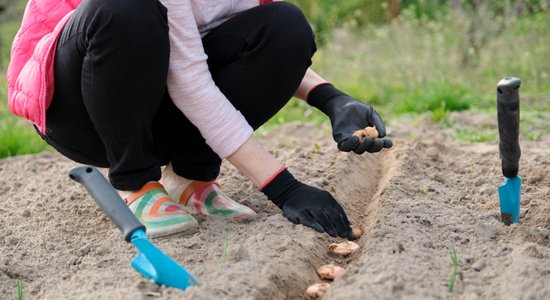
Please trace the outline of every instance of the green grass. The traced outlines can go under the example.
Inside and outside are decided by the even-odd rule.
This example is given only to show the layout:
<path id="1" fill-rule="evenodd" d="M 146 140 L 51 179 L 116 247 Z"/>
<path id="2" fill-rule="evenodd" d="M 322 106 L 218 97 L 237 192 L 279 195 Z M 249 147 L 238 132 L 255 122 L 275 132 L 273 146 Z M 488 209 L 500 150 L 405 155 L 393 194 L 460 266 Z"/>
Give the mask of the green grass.
<path id="1" fill-rule="evenodd" d="M 550 132 L 542 122 L 549 121 L 539 115 L 550 113 L 550 87 L 547 83 L 550 78 L 550 62 L 540 57 L 550 57 L 550 31 L 550 10 L 517 19 L 499 35 L 495 35 L 481 50 L 476 65 L 462 66 L 460 45 L 465 38 L 459 25 L 448 14 L 437 18 L 412 18 L 405 12 L 403 18 L 393 24 L 370 26 L 354 31 L 346 30 L 336 30 L 331 39 L 315 53 L 313 68 L 324 77 L 349 94 L 374 106 L 386 122 L 390 124 L 404 114 L 418 115 L 428 113 L 435 122 L 446 122 L 450 111 L 470 111 L 495 114 L 495 88 L 499 80 L 507 76 L 518 76 L 523 82 L 520 94 L 522 101 L 521 133 L 528 139 L 535 140 Z M 258 131 L 263 134 L 286 122 L 300 120 L 329 126 L 328 119 L 316 110 L 310 108 L 303 102 L 294 99 Z M 474 142 L 489 141 L 496 139 L 496 131 L 487 130 L 477 134 L 472 128 L 471 132 L 457 130 L 459 140 Z"/>
<path id="2" fill-rule="evenodd" d="M 261 136 L 266 134 L 274 128 L 290 122 L 297 121 L 309 122 L 318 126 L 331 126 L 328 117 L 315 108 L 312 107 L 303 101 L 295 98 L 292 98 L 283 109 L 276 114 L 265 124 L 258 129 L 254 134 Z"/>
<path id="3" fill-rule="evenodd" d="M 20 22 L 19 20 L 6 20 L 4 21 L 0 21 L 0 70 L 5 70 L 9 61 L 9 57 L 11 44 L 14 36 L 19 28 Z M 4 73 L 4 71 L 1 72 Z"/>
<path id="4" fill-rule="evenodd" d="M 448 290 L 449 293 L 452 293 L 454 290 L 456 282 L 456 278 L 458 267 L 458 261 L 455 247 L 453 246 L 451 250 L 452 267 L 452 271 L 449 279 Z"/>
<path id="5" fill-rule="evenodd" d="M 370 25 L 352 26 L 343 25 L 346 30 L 336 28 L 333 33 L 319 49 L 313 58 L 313 69 L 342 90 L 353 96 L 374 106 L 388 125 L 397 122 L 401 116 L 430 114 L 433 121 L 455 128 L 458 140 L 473 142 L 493 141 L 498 137 L 495 128 L 470 128 L 448 122 L 452 111 L 469 111 L 495 114 L 495 88 L 499 80 L 507 76 L 518 76 L 523 82 L 520 92 L 521 100 L 521 135 L 528 140 L 538 140 L 550 132 L 548 125 L 550 109 L 550 60 L 543 59 L 550 56 L 550 8 L 513 21 L 502 33 L 493 35 L 480 49 L 479 55 L 466 67 L 461 59 L 464 54 L 463 45 L 467 38 L 460 25 L 452 15 L 444 12 L 433 14 L 428 17 L 418 17 L 418 11 L 405 10 L 399 19 L 391 23 Z M 0 157 L 39 152 L 48 148 L 27 122 L 10 114 L 6 105 L 7 93 L 5 71 L 0 73 Z M 310 122 L 328 129 L 330 125 L 328 118 L 302 101 L 293 98 L 285 107 L 257 131 L 255 135 L 263 135 L 274 128 L 292 121 Z M 0 23 L 0 62 L 0 70 L 6 67 L 9 57 L 9 46 L 20 22 L 14 14 Z M 480 33 L 487 34 L 495 24 L 486 21 L 479 27 Z M 14 11 L 20 13 L 26 1 L 21 1 Z M 305 0 L 312 8 L 317 4 Z"/>
<path id="6" fill-rule="evenodd" d="M 50 147 L 40 138 L 30 123 L 22 119 L 11 114 L 7 107 L 6 82 L 5 76 L 2 74 L 0 77 L 0 84 L 3 86 L 0 89 L 0 158 L 17 155 L 42 152 Z"/>
<path id="7" fill-rule="evenodd" d="M 225 234 L 224 235 L 223 251 L 222 260 L 222 264 L 226 265 L 228 258 L 228 237 L 227 233 Z"/>
<path id="8" fill-rule="evenodd" d="M 549 110 L 542 109 L 540 110 L 530 110 L 522 110 L 520 113 L 520 134 L 528 140 L 535 141 L 539 140 L 542 136 L 550 134 L 550 126 L 547 125 L 550 123 L 550 114 Z M 550 97 L 546 97 L 545 101 L 548 102 L 550 101 Z"/>
<path id="9" fill-rule="evenodd" d="M 538 139 L 549 132 L 541 121 L 549 121 L 539 116 L 550 112 L 550 62 L 541 58 L 550 56 L 550 21 L 550 9 L 530 16 L 517 19 L 499 35 L 495 35 L 481 50 L 475 65 L 462 66 L 460 45 L 465 38 L 459 27 L 449 15 L 436 19 L 415 19 L 405 16 L 398 21 L 387 25 L 368 26 L 354 32 L 337 30 L 330 41 L 315 53 L 313 68 L 324 77 L 349 94 L 374 106 L 386 122 L 390 123 L 405 114 L 419 115 L 429 112 L 435 122 L 446 122 L 449 111 L 470 111 L 495 113 L 495 88 L 499 80 L 507 76 L 517 76 L 523 81 L 520 93 L 522 100 L 522 134 L 529 139 Z M 267 128 L 277 126 L 287 120 L 301 119 L 326 124 L 326 119 L 316 114 L 303 118 L 308 109 L 307 105 L 302 105 L 291 102 L 274 118 L 269 121 Z M 461 136 L 468 141 L 484 141 L 493 139 L 493 134 L 487 132 L 476 137 L 469 137 L 462 132 Z M 533 120 L 525 117 L 539 114 Z M 533 131 L 527 129 L 538 127 Z"/>
<path id="10" fill-rule="evenodd" d="M 0 54 L 2 65 L 0 65 L 0 101 L 0 158 L 24 154 L 34 153 L 38 153 L 50 148 L 38 135 L 30 123 L 23 119 L 15 116 L 10 112 L 7 106 L 7 80 L 5 71 L 9 57 L 9 46 L 19 26 L 19 20 L 8 20 L 1 23 L 0 30 L 0 37 L 1 43 Z"/>
<path id="11" fill-rule="evenodd" d="M 18 300 L 22 300 L 23 298 L 23 280 L 22 278 L 18 278 L 17 283 L 17 288 Z"/>
<path id="12" fill-rule="evenodd" d="M 497 131 L 492 129 L 480 130 L 473 128 L 463 129 L 465 128 L 457 128 L 456 131 L 457 139 L 461 141 L 472 142 L 492 142 L 497 140 Z"/>

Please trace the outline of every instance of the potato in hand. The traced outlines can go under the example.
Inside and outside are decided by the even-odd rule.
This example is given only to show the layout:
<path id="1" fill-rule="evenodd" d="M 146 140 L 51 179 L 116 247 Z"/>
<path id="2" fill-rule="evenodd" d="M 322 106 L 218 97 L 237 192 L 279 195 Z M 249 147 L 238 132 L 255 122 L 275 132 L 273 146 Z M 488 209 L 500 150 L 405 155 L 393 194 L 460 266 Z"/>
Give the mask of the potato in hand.
<path id="1" fill-rule="evenodd" d="M 359 130 L 355 131 L 353 134 L 353 136 L 355 136 L 359 138 L 362 143 L 364 139 L 364 138 L 368 136 L 369 137 L 375 139 L 373 138 L 378 138 L 379 134 L 376 128 L 377 127 L 366 127 L 366 128 Z"/>

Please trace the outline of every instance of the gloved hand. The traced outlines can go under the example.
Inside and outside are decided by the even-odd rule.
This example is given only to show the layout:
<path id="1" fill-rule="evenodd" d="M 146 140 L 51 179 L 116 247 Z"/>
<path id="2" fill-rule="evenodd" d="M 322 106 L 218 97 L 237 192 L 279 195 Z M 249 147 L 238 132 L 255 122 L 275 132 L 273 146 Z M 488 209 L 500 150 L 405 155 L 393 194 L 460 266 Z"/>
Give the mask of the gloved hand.
<path id="1" fill-rule="evenodd" d="M 369 105 L 363 102 L 357 100 L 337 89 L 329 83 L 325 83 L 314 88 L 308 95 L 307 102 L 330 117 L 333 133 L 333 137 L 337 144 L 339 150 L 348 152 L 352 151 L 358 154 L 362 154 L 366 151 L 372 153 L 381 151 L 384 148 L 391 148 L 393 144 L 392 140 L 388 138 L 384 138 L 386 134 L 386 128 L 381 118 L 375 110 Z M 368 126 L 375 126 L 379 134 L 379 138 L 374 139 L 367 136 L 362 142 L 359 137 L 352 135 L 355 131 L 363 129 Z"/>
<path id="2" fill-rule="evenodd" d="M 329 192 L 307 185 L 297 180 L 293 176 L 288 170 L 285 169 L 278 174 L 268 183 L 261 190 L 272 202 L 282 209 L 284 216 L 292 222 L 310 227 L 320 232 L 325 232 L 334 237 L 339 236 L 353 241 L 355 238 L 350 227 L 350 223 L 343 209 Z"/>

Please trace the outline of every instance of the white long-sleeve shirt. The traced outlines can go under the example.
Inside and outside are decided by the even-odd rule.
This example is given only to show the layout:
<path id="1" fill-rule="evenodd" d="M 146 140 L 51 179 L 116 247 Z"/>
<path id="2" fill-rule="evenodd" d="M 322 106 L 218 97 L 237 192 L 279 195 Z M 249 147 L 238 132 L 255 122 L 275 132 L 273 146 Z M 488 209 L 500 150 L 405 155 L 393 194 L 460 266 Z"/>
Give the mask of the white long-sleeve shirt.
<path id="1" fill-rule="evenodd" d="M 184 114 L 199 130 L 209 146 L 223 159 L 235 152 L 252 134 L 253 130 L 244 117 L 229 101 L 221 92 L 213 80 L 208 68 L 206 55 L 203 48 L 201 38 L 211 29 L 219 25 L 236 14 L 260 4 L 260 0 L 159 0 L 168 9 L 168 16 L 170 47 L 170 58 L 167 84 L 169 93 L 175 104 Z"/>

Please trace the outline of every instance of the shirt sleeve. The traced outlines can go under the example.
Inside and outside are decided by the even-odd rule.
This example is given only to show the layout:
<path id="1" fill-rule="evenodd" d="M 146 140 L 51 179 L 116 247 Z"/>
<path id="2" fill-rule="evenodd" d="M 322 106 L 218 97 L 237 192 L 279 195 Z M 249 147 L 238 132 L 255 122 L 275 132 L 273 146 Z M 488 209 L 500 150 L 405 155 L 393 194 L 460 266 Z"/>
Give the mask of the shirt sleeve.
<path id="1" fill-rule="evenodd" d="M 168 17 L 170 48 L 170 59 L 167 82 L 168 91 L 174 103 L 199 130 L 209 146 L 223 159 L 232 154 L 252 136 L 253 130 L 244 117 L 221 92 L 213 80 L 207 65 L 207 56 L 204 51 L 201 38 L 192 10 L 191 0 L 163 0 L 161 1 L 168 11 Z"/>

